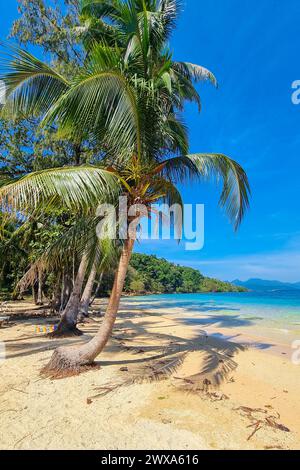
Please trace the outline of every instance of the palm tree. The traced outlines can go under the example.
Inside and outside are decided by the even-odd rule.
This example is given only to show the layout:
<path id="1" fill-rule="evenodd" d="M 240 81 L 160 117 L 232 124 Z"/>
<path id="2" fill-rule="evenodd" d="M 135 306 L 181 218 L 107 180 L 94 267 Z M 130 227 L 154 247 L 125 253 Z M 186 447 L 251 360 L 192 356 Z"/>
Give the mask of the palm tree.
<path id="1" fill-rule="evenodd" d="M 194 101 L 200 106 L 200 98 L 192 82 L 207 79 L 216 84 L 214 76 L 204 68 L 192 64 L 174 62 L 165 44 L 175 23 L 177 2 L 173 0 L 87 1 L 83 2 L 83 13 L 94 17 L 101 22 L 101 43 L 95 43 L 95 38 L 86 40 L 89 50 L 86 62 L 78 74 L 69 82 L 51 68 L 24 51 L 16 50 L 8 71 L 2 78 L 6 84 L 8 99 L 13 111 L 44 113 L 44 125 L 54 122 L 59 126 L 60 135 L 66 133 L 76 135 L 83 130 L 90 138 L 100 142 L 105 149 L 102 166 L 57 169 L 33 174 L 0 190 L 1 199 L 14 205 L 18 210 L 52 202 L 82 207 L 89 203 L 92 207 L 105 189 L 105 182 L 109 176 L 115 192 L 121 190 L 128 198 L 129 205 L 143 204 L 150 214 L 153 202 L 164 201 L 171 205 L 175 203 L 182 205 L 181 196 L 176 186 L 178 182 L 185 183 L 191 179 L 217 178 L 224 182 L 220 201 L 237 229 L 248 205 L 249 184 L 245 173 L 238 163 L 222 154 L 188 154 L 188 141 L 186 129 L 179 116 L 186 100 Z M 112 291 L 104 319 L 96 336 L 88 343 L 78 348 L 60 348 L 55 351 L 45 371 L 51 374 L 77 372 L 90 365 L 106 345 L 115 323 L 127 271 L 136 236 L 125 227 L 128 237 L 124 240 Z"/>
<path id="2" fill-rule="evenodd" d="M 95 255 L 93 263 L 90 272 L 89 276 L 86 283 L 84 291 L 83 291 L 80 303 L 80 310 L 79 308 L 80 317 L 84 319 L 84 318 L 88 317 L 88 313 L 92 295 L 95 282 L 97 274 L 99 268 L 100 258 L 100 254 L 98 250 Z"/>
<path id="3" fill-rule="evenodd" d="M 247 196 L 248 185 L 246 175 L 239 165 L 227 157 L 220 155 L 198 155 L 195 164 L 195 156 L 169 159 L 149 171 L 145 166 L 141 167 L 141 173 L 132 182 L 132 172 L 120 174 L 115 171 L 114 174 L 127 190 L 127 194 L 131 204 L 141 203 L 151 211 L 151 204 L 155 201 L 162 201 L 167 202 L 171 205 L 175 203 L 182 204 L 179 192 L 170 180 L 168 175 L 164 176 L 170 168 L 171 175 L 180 172 L 182 178 L 188 167 L 188 174 L 200 178 L 209 174 L 215 174 L 223 177 L 224 187 L 221 198 L 221 203 L 226 204 L 233 219 L 238 226 L 248 201 Z M 90 366 L 106 344 L 111 334 L 116 318 L 132 251 L 134 246 L 136 233 L 124 241 L 120 259 L 107 309 L 102 323 L 96 336 L 88 343 L 78 348 L 60 348 L 56 350 L 46 370 L 51 374 L 79 371 L 85 366 Z M 39 199 L 46 195 L 49 189 L 47 179 L 50 172 L 46 170 L 43 174 L 33 174 L 24 178 L 18 182 L 2 188 L 0 194 L 3 200 L 13 198 L 16 207 L 23 207 L 24 200 L 32 204 L 27 191 L 34 195 L 36 205 L 41 203 Z M 85 203 L 85 193 L 91 189 L 75 183 L 73 188 L 70 182 L 59 181 L 60 188 L 65 195 L 65 185 L 76 201 Z M 93 185 L 94 190 L 101 192 L 104 188 L 98 187 L 99 181 L 95 178 Z M 38 186 L 36 179 L 40 183 L 41 193 L 35 191 Z M 75 174 L 81 170 L 71 170 Z M 70 169 L 63 169 L 67 174 Z M 55 177 L 51 180 L 55 182 Z"/>

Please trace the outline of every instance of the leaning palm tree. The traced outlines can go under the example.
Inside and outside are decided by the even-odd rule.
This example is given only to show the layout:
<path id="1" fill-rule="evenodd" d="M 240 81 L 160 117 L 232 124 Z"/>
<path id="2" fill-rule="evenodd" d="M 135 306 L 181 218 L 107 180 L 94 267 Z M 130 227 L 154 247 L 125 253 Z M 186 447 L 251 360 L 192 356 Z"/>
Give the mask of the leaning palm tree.
<path id="1" fill-rule="evenodd" d="M 153 202 L 163 201 L 171 205 L 175 203 L 182 204 L 180 194 L 170 179 L 170 175 L 179 174 L 181 181 L 185 178 L 195 177 L 200 178 L 215 175 L 222 177 L 224 184 L 221 200 L 221 204 L 226 206 L 237 228 L 241 220 L 248 202 L 248 184 L 246 176 L 241 167 L 234 161 L 222 155 L 195 155 L 180 158 L 176 157 L 168 159 L 157 166 L 149 167 L 141 164 L 139 175 L 135 164 L 135 179 L 133 180 L 132 170 L 121 172 L 114 171 L 114 176 L 123 185 L 131 205 L 142 204 L 150 211 Z M 72 348 L 60 348 L 55 351 L 51 360 L 45 370 L 49 375 L 76 373 L 92 365 L 95 359 L 104 348 L 112 332 L 115 323 L 126 276 L 131 255 L 137 235 L 131 231 L 124 241 L 111 295 L 103 321 L 96 336 L 89 342 L 80 347 Z M 0 190 L 0 197 L 5 200 L 13 198 L 16 208 L 24 207 L 25 200 L 28 208 L 32 203 L 32 193 L 36 204 L 40 204 L 39 199 L 46 197 L 49 190 L 47 179 L 49 174 L 47 170 L 41 174 L 34 174 L 24 178 L 18 182 L 5 187 Z M 65 185 L 72 196 L 78 203 L 85 202 L 89 188 L 76 184 L 76 178 L 73 187 L 71 178 L 69 184 L 59 181 L 60 188 L 65 195 Z M 92 181 L 94 190 L 101 192 L 102 188 L 98 186 L 100 180 L 96 178 Z M 87 170 L 72 169 L 74 173 Z M 67 174 L 70 169 L 63 169 Z M 42 192 L 36 191 L 37 186 Z"/>
<path id="2" fill-rule="evenodd" d="M 193 85 L 194 81 L 208 79 L 215 83 L 213 75 L 205 69 L 191 64 L 174 62 L 165 43 L 176 18 L 176 4 L 175 0 L 155 1 L 130 1 L 112 0 L 108 2 L 92 1 L 83 2 L 85 15 L 95 14 L 114 38 L 103 35 L 103 42 L 88 41 L 89 52 L 83 68 L 70 82 L 48 66 L 23 51 L 15 50 L 3 79 L 7 87 L 8 102 L 14 112 L 33 112 L 44 113 L 43 124 L 56 123 L 61 134 L 66 133 L 75 135 L 83 130 L 89 138 L 100 142 L 104 151 L 102 166 L 67 168 L 33 174 L 0 190 L 1 199 L 21 210 L 55 201 L 70 205 L 93 205 L 103 192 L 106 178 L 110 176 L 112 185 L 126 195 L 130 206 L 144 205 L 146 212 L 137 216 L 138 221 L 142 215 L 151 214 L 152 203 L 162 201 L 172 205 L 176 203 L 182 205 L 181 195 L 176 185 L 195 179 L 201 180 L 211 178 L 224 181 L 220 201 L 237 229 L 248 205 L 249 184 L 245 173 L 238 163 L 222 154 L 201 154 L 189 155 L 186 129 L 179 116 L 186 100 L 196 101 L 200 107 L 200 98 Z M 97 335 L 89 342 L 78 348 L 58 348 L 44 371 L 50 374 L 77 372 L 91 365 L 105 346 L 111 334 L 116 318 L 131 255 L 137 235 L 136 231 L 127 226 L 122 228 L 127 236 L 122 242 L 121 253 L 112 291 L 104 318 Z M 88 12 L 88 3 L 97 5 L 93 11 Z M 102 8 L 105 3 L 108 8 L 99 14 L 98 6 Z M 116 15 L 116 5 L 119 9 Z"/>

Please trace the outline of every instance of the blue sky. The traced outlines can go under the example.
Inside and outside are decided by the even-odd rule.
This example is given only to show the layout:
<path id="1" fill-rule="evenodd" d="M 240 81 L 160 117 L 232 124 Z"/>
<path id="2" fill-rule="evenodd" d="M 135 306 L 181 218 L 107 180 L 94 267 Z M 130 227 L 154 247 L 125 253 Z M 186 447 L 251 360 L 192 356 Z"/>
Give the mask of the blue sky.
<path id="1" fill-rule="evenodd" d="M 206 85 L 200 85 L 203 108 L 200 116 L 195 107 L 188 106 L 185 116 L 190 132 L 192 152 L 219 152 L 227 154 L 241 163 L 247 171 L 252 189 L 251 208 L 239 230 L 236 234 L 218 207 L 218 192 L 213 185 L 195 184 L 182 188 L 185 203 L 205 203 L 205 248 L 198 252 L 188 252 L 174 242 L 155 241 L 143 242 L 137 247 L 138 251 L 156 254 L 178 263 L 198 268 L 205 274 L 223 279 L 258 277 L 288 281 L 300 281 L 300 106 L 291 104 L 292 82 L 300 79 L 299 0 L 261 0 L 257 2 L 250 0 L 186 0 L 179 24 L 171 43 L 176 59 L 189 61 L 205 66 L 214 72 L 219 82 L 219 90 Z M 10 24 L 17 14 L 17 1 L 0 0 L 1 11 L 0 28 L 2 40 L 6 37 Z"/>

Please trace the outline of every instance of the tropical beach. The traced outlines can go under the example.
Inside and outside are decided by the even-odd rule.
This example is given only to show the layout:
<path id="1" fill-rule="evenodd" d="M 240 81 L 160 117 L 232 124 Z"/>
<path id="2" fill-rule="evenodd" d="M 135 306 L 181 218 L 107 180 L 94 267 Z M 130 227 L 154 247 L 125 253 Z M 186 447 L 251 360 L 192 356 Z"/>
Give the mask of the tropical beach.
<path id="1" fill-rule="evenodd" d="M 263 0 L 254 9 L 251 2 L 224 0 L 46 0 L 2 0 L 0 51 L 0 450 L 16 451 L 98 451 L 84 454 L 104 465 L 128 450 L 142 460 L 120 462 L 130 467 L 158 455 L 179 465 L 200 463 L 198 452 L 223 450 L 300 451 L 300 311 L 299 122 L 300 82 L 297 78 L 300 6 L 297 0 L 285 4 L 274 0 Z"/>
<path id="2" fill-rule="evenodd" d="M 7 346 L 7 360 L 1 366 L 1 448 L 14 449 L 174 449 L 300 449 L 299 404 L 300 388 L 298 366 L 292 363 L 290 346 L 284 333 L 271 339 L 271 328 L 268 339 L 256 324 L 248 327 L 241 311 L 229 312 L 216 296 L 197 300 L 202 312 L 191 313 L 191 308 L 176 307 L 175 295 L 164 297 L 124 298 L 121 305 L 120 316 L 113 336 L 96 369 L 83 375 L 52 381 L 40 377 L 39 370 L 48 360 L 55 345 L 41 333 L 37 333 L 36 325 L 52 325 L 52 320 L 33 317 L 39 313 L 29 304 L 20 304 L 18 313 L 32 309 L 32 318 L 25 321 L 16 320 L 14 325 L 1 331 Z M 93 335 L 102 319 L 96 316 L 86 325 L 82 326 L 87 337 Z M 81 343 L 81 339 L 70 339 L 68 344 Z M 225 314 L 216 314 L 217 306 Z M 111 430 L 107 434 L 107 421 Z"/>

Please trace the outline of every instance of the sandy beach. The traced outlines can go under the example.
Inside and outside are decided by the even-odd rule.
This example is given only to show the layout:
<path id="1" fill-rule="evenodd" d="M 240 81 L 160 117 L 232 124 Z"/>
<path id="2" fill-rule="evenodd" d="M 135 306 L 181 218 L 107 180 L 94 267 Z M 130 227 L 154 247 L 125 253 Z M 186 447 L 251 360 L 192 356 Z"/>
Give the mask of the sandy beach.
<path id="1" fill-rule="evenodd" d="M 47 339 L 36 327 L 53 325 L 55 318 L 38 318 L 39 310 L 25 302 L 14 306 L 10 313 L 33 313 L 29 319 L 12 318 L 11 325 L 0 329 L 0 339 L 5 342 L 6 358 L 0 365 L 0 449 L 98 449 L 105 450 L 128 449 L 300 449 L 300 367 L 291 362 L 292 351 L 287 345 L 278 341 L 265 348 L 266 338 L 259 337 L 259 330 L 252 335 L 237 325 L 233 331 L 216 323 L 212 326 L 200 327 L 185 320 L 186 314 L 179 309 L 174 312 L 157 309 L 140 311 L 137 304 L 134 308 L 124 298 L 114 335 L 105 351 L 99 358 L 99 368 L 80 375 L 59 380 L 44 379 L 39 373 L 50 357 L 53 349 L 60 345 L 85 342 L 96 332 L 101 318 L 95 314 L 87 325 L 79 325 L 85 334 L 81 338 L 54 340 Z M 235 337 L 225 341 L 227 336 Z"/>

